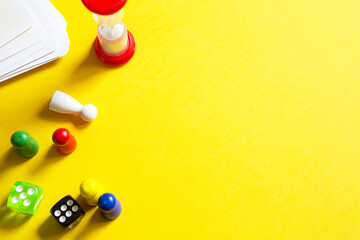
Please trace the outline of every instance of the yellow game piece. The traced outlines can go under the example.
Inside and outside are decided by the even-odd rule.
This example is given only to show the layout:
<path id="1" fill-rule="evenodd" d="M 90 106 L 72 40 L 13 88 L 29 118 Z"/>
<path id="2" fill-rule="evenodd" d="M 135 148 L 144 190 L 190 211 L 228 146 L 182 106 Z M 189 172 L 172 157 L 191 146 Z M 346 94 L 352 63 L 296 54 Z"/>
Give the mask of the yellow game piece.
<path id="1" fill-rule="evenodd" d="M 80 193 L 87 205 L 88 204 L 90 206 L 97 206 L 97 203 L 100 196 L 104 193 L 102 187 L 98 184 L 96 180 L 89 178 L 88 178 L 84 180 L 83 181 L 80 185 Z"/>

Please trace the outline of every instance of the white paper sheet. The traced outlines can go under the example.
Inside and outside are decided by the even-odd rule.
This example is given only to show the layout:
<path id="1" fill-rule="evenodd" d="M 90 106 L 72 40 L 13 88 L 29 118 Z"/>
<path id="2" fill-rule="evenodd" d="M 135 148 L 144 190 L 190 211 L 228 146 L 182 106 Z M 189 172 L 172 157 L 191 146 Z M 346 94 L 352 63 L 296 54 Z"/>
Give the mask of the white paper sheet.
<path id="1" fill-rule="evenodd" d="M 1 47 L 13 39 L 32 27 L 33 23 L 32 17 L 22 4 L 21 4 L 19 0 L 0 0 L 0 40 L 0 47 Z"/>
<path id="2" fill-rule="evenodd" d="M 34 12 L 30 12 L 32 18 L 33 24 L 31 28 L 1 47 L 0 48 L 0 62 L 7 58 L 12 56 L 17 53 L 41 41 L 44 37 L 45 33 L 39 21 Z M 22 2 L 27 9 L 30 9 L 29 3 L 27 1 L 23 1 L 25 2 Z"/>
<path id="3" fill-rule="evenodd" d="M 25 49 L 21 50 L 10 56 L 2 57 L 4 59 L 0 63 L 0 82 L 27 71 L 65 55 L 68 51 L 70 42 L 66 30 L 66 21 L 51 3 L 47 0 L 19 0 L 24 2 L 25 8 L 30 14 L 35 16 L 34 19 L 40 29 L 42 29 L 43 33 L 42 39 L 38 42 L 32 45 L 27 42 L 28 47 L 25 48 L 25 44 L 18 48 L 23 48 Z M 18 39 L 25 39 L 20 36 L 18 38 L 13 40 L 12 42 L 19 41 Z"/>

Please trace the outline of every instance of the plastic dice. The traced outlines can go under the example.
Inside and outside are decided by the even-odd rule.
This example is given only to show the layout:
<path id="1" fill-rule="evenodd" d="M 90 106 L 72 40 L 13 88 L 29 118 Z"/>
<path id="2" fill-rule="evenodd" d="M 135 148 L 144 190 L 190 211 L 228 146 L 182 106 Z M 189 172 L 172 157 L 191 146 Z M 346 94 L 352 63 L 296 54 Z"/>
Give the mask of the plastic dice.
<path id="1" fill-rule="evenodd" d="M 69 195 L 67 195 L 56 203 L 51 209 L 50 211 L 53 216 L 57 221 L 57 222 L 63 226 L 69 228 L 67 229 L 71 229 L 77 225 L 83 218 L 85 214 L 84 210 L 83 210 L 77 202 Z"/>
<path id="2" fill-rule="evenodd" d="M 36 213 L 39 207 L 39 205 L 43 196 L 43 189 L 40 187 L 33 184 L 20 181 L 17 181 L 13 186 L 10 192 L 7 203 L 7 207 L 12 210 L 26 214 L 28 214 L 32 215 Z"/>

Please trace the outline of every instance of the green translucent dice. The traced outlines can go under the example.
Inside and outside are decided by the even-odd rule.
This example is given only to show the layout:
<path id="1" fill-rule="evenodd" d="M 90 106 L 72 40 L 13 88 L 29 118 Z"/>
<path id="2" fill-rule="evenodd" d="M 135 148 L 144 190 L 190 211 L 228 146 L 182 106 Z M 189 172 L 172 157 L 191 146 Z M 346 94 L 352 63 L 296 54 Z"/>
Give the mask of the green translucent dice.
<path id="1" fill-rule="evenodd" d="M 14 211 L 32 215 L 36 213 L 37 211 L 43 195 L 43 189 L 40 187 L 33 184 L 20 181 L 17 181 L 13 186 L 10 192 L 7 203 L 8 208 Z"/>

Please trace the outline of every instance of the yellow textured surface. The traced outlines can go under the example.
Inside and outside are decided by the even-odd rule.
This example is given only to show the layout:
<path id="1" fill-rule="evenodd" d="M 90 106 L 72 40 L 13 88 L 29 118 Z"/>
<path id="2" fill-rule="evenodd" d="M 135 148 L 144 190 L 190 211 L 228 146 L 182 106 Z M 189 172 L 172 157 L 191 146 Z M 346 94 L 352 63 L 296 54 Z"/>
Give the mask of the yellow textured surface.
<path id="1" fill-rule="evenodd" d="M 44 187 L 44 197 L 37 214 L 28 219 L 16 221 L 2 204 L 0 214 L 0 239 L 268 239 L 359 239 L 360 235 L 360 70 L 360 2 L 352 0 L 315 1 L 311 0 L 261 0 L 145 1 L 131 0 L 126 5 L 124 21 L 137 40 L 137 50 L 131 62 L 122 68 L 110 68 L 98 61 L 92 50 L 92 44 L 96 34 L 96 23 L 80 1 L 52 0 L 54 4 L 66 18 L 71 45 L 69 54 L 55 62 L 0 84 L 1 119 L 0 196 L 3 204 L 15 180 L 27 181 Z M 103 221 L 97 209 L 88 209 L 84 220 L 69 232 L 63 232 L 48 212 L 56 201 L 68 194 L 78 198 L 80 182 L 87 177 L 93 177 L 108 191 L 114 193 L 123 204 L 123 212 L 117 220 L 110 222 Z M 54 113 L 47 109 L 52 94 L 57 89 L 68 93 L 83 103 L 91 103 L 98 107 L 99 113 L 95 121 L 87 125 L 78 118 Z M 40 153 L 28 162 L 18 158 L 11 148 L 9 138 L 15 130 L 27 130 L 40 144 Z M 68 157 L 59 156 L 52 148 L 51 134 L 58 127 L 67 127 L 78 140 L 78 149 Z"/>

